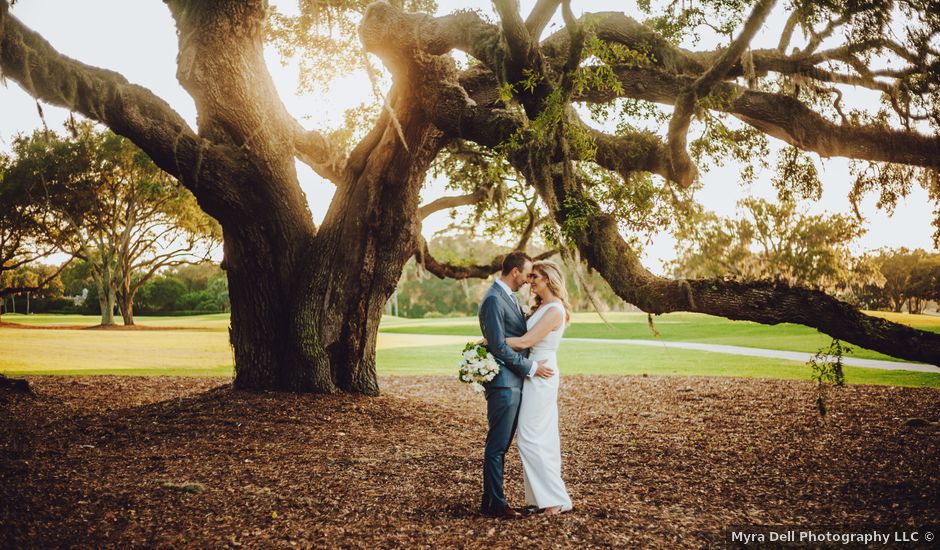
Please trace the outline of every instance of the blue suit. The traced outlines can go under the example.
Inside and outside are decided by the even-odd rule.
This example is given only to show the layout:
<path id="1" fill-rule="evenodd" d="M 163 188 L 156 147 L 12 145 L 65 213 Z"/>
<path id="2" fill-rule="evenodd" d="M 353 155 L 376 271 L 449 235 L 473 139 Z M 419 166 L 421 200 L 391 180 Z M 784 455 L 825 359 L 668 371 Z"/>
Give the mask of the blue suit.
<path id="1" fill-rule="evenodd" d="M 500 372 L 493 380 L 485 384 L 486 391 L 488 427 L 484 455 L 484 478 L 481 510 L 485 513 L 493 513 L 500 507 L 507 507 L 503 489 L 503 468 L 504 458 L 515 432 L 524 379 L 531 370 L 532 362 L 528 357 L 528 351 L 520 352 L 514 350 L 504 342 L 507 337 L 516 337 L 524 335 L 527 329 L 525 319 L 521 310 L 503 288 L 494 282 L 481 303 L 479 314 L 480 327 L 488 343 L 488 349 L 500 365 Z"/>

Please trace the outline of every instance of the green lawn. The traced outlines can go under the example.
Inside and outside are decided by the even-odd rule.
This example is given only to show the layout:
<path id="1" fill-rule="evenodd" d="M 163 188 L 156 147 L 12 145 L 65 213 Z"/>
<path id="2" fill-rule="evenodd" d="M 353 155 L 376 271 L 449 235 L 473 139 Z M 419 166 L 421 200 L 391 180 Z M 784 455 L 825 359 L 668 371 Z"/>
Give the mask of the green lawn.
<path id="1" fill-rule="evenodd" d="M 657 335 L 649 328 L 646 313 L 616 313 L 607 315 L 609 326 L 600 320 L 596 314 L 575 314 L 572 324 L 567 328 L 565 336 L 571 338 L 636 339 L 693 342 L 806 352 L 812 353 L 823 347 L 828 347 L 832 338 L 811 328 L 794 324 L 766 325 L 745 321 L 733 321 L 718 317 L 691 313 L 673 313 L 654 317 L 654 325 Z M 442 335 L 458 335 L 470 337 L 479 335 L 479 326 L 475 318 L 416 321 L 408 323 L 383 323 L 382 331 L 388 333 L 415 333 Z M 940 332 L 940 318 L 922 315 L 874 313 L 879 316 L 926 330 Z M 877 352 L 853 346 L 852 357 L 888 360 L 896 359 Z"/>
<path id="2" fill-rule="evenodd" d="M 751 377 L 756 378 L 811 379 L 811 370 L 806 364 L 792 361 L 751 357 L 648 346 L 600 345 L 587 342 L 564 342 L 559 351 L 559 368 L 563 376 L 575 375 L 608 374 Z M 460 346 L 435 346 L 379 350 L 377 360 L 379 374 L 416 375 L 452 375 L 456 379 L 456 367 L 459 357 Z M 911 371 L 892 371 L 866 368 L 844 367 L 846 379 L 848 384 L 869 384 L 940 388 L 940 374 Z"/>
<path id="3" fill-rule="evenodd" d="M 183 327 L 196 330 L 227 332 L 229 324 L 229 313 L 224 313 L 187 316 L 135 316 L 135 324 L 143 326 L 162 327 Z M 36 326 L 83 326 L 92 327 L 100 324 L 100 316 L 83 315 L 73 314 L 68 315 L 50 314 L 3 314 L 0 320 L 5 323 L 13 323 Z M 121 325 L 121 320 L 119 316 L 116 321 Z"/>
<path id="4" fill-rule="evenodd" d="M 137 320 L 141 326 L 186 327 L 182 330 L 136 331 L 0 329 L 0 372 L 10 375 L 49 374 L 74 375 L 179 375 L 232 377 L 233 361 L 227 333 L 228 315 L 220 314 L 186 317 L 142 317 Z M 560 362 L 564 375 L 595 374 L 632 374 L 706 376 L 734 376 L 809 379 L 811 370 L 804 364 L 792 361 L 747 357 L 670 348 L 566 341 L 560 351 Z M 463 342 L 479 337 L 476 318 L 414 320 L 389 317 L 384 320 L 378 343 L 377 361 L 379 374 L 422 375 L 453 375 Z M 655 324 L 662 340 L 706 342 L 811 352 L 828 342 L 828 337 L 796 325 L 767 326 L 745 322 L 737 322 L 696 314 L 669 314 L 657 318 Z M 595 314 L 577 314 L 566 335 L 581 338 L 653 339 L 644 314 L 620 313 L 609 315 L 612 327 L 599 323 Z M 846 367 L 848 383 L 940 387 L 940 374 Z M 97 316 L 3 315 L 2 321 L 36 325 L 91 326 L 97 324 Z M 940 319 L 923 316 L 901 316 L 894 319 L 931 330 L 940 330 Z M 861 351 L 854 356 L 884 358 L 879 354 Z"/>
<path id="5" fill-rule="evenodd" d="M 4 329 L 0 330 L 0 372 L 10 375 L 27 374 L 104 374 L 230 376 L 232 372 L 233 358 L 227 334 L 201 331 L 133 331 Z"/>

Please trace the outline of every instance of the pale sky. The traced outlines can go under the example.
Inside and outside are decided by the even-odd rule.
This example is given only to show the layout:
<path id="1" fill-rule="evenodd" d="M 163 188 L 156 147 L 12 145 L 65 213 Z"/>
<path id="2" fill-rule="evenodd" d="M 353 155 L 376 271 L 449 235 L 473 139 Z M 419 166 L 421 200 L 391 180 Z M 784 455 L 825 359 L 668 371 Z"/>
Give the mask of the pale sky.
<path id="1" fill-rule="evenodd" d="M 11 9 L 11 13 L 42 34 L 59 51 L 84 63 L 117 71 L 130 81 L 147 87 L 164 99 L 195 127 L 195 110 L 193 102 L 175 79 L 177 45 L 175 27 L 167 7 L 160 1 L 85 0 L 81 2 L 62 0 L 20 0 Z M 306 127 L 320 129 L 339 124 L 344 110 L 374 97 L 364 71 L 335 83 L 329 97 L 296 96 L 297 70 L 282 65 L 278 54 L 268 50 L 268 64 L 285 105 Z M 868 220 L 868 233 L 859 240 L 856 252 L 887 246 L 902 246 L 932 249 L 932 207 L 924 190 L 915 185 L 910 197 L 900 200 L 895 215 L 891 217 L 875 208 L 876 196 L 864 199 L 862 213 Z M 772 174 L 767 170 L 750 189 L 742 189 L 737 180 L 739 169 L 729 164 L 726 168 L 713 170 L 703 177 L 704 188 L 695 195 L 705 207 L 722 215 L 734 215 L 736 201 L 748 194 L 772 199 L 775 194 L 769 183 Z M 0 149 L 7 150 L 12 137 L 21 132 L 29 132 L 41 126 L 35 101 L 8 79 L 5 86 L 0 86 Z M 823 199 L 811 207 L 812 212 L 851 212 L 846 198 L 851 185 L 847 160 L 838 158 L 817 162 L 824 185 Z M 333 192 L 332 185 L 323 181 L 304 165 L 298 162 L 298 174 L 315 218 L 322 219 Z M 674 257 L 674 241 L 667 235 L 660 235 L 645 249 L 646 265 L 655 272 L 662 273 L 662 263 Z M 609 0 L 576 3 L 574 8 L 589 7 L 592 11 L 621 10 L 638 17 L 635 3 Z M 765 25 L 766 32 L 758 35 L 752 47 L 775 47 L 781 26 L 778 6 L 777 12 Z M 482 0 L 456 2 L 439 0 L 441 13 L 475 6 L 492 14 L 490 3 Z M 60 131 L 68 111 L 43 104 L 47 125 Z M 424 223 L 424 233 L 428 237 L 448 224 L 449 216 L 442 211 Z M 426 202 L 443 194 L 443 183 L 438 181 L 427 184 L 423 196 Z M 865 94 L 851 88 L 844 88 L 848 102 Z M 281 11 L 291 11 L 290 2 L 277 2 Z M 528 10 L 535 0 L 523 0 L 523 9 Z M 771 139 L 772 148 L 781 147 L 781 142 Z"/>

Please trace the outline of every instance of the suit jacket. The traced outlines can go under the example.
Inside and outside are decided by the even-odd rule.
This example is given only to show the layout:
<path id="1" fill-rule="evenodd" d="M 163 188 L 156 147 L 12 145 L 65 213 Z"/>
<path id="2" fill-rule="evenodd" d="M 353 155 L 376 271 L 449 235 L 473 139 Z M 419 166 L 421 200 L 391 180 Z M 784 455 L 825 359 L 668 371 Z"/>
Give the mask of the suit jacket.
<path id="1" fill-rule="evenodd" d="M 521 387 L 533 364 L 528 358 L 529 350 L 516 351 L 506 344 L 505 338 L 523 336 L 527 330 L 525 318 L 520 308 L 498 284 L 494 283 L 488 291 L 480 305 L 479 318 L 481 330 L 488 343 L 487 347 L 501 367 L 498 375 L 484 386 L 488 387 Z"/>

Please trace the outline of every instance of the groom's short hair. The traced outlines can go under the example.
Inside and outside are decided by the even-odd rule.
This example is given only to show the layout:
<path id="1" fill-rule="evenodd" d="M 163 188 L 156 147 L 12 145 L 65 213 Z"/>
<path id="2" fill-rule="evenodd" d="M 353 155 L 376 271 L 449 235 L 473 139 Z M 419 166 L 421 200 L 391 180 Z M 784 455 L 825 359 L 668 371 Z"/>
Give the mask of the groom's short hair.
<path id="1" fill-rule="evenodd" d="M 509 275 L 513 268 L 517 268 L 521 271 L 524 270 L 526 262 L 532 262 L 532 258 L 525 253 L 520 251 L 516 251 L 509 254 L 503 259 L 502 266 L 502 275 Z"/>

